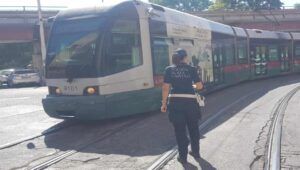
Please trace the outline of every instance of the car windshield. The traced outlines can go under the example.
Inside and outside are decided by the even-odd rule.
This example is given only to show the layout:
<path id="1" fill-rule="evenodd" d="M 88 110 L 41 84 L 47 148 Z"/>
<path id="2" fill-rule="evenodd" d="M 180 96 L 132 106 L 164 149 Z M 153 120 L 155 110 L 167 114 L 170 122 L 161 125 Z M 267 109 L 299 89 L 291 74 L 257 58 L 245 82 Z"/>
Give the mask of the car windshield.
<path id="1" fill-rule="evenodd" d="M 99 18 L 91 18 L 87 19 L 81 19 L 62 21 L 57 21 L 52 28 L 52 32 L 48 48 L 47 61 L 47 77 L 87 77 L 92 76 L 97 74 L 96 65 L 96 46 L 97 40 L 101 35 L 101 30 L 104 26 L 105 19 Z"/>

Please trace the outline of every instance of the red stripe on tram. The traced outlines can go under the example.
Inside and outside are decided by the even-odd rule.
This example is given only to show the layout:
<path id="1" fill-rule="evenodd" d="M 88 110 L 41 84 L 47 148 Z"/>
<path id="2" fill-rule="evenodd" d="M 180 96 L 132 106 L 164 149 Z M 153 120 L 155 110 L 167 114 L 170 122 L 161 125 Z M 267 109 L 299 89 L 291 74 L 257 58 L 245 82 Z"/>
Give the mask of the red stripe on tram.
<path id="1" fill-rule="evenodd" d="M 229 65 L 231 66 L 226 66 L 224 67 L 224 71 L 225 73 L 236 72 L 240 70 L 240 69 L 239 65 Z"/>
<path id="2" fill-rule="evenodd" d="M 280 67 L 280 62 L 278 61 L 270 61 L 271 62 L 268 62 L 267 66 L 269 67 L 267 68 L 273 69 L 271 68 L 276 68 Z"/>
<path id="3" fill-rule="evenodd" d="M 300 59 L 295 59 L 294 62 L 294 64 L 300 65 Z"/>

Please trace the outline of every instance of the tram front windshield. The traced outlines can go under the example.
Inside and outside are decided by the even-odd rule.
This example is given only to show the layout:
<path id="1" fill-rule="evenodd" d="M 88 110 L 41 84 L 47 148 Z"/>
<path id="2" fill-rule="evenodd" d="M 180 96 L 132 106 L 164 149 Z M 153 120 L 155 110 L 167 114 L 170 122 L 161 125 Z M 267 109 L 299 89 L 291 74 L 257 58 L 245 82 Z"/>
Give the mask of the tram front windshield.
<path id="1" fill-rule="evenodd" d="M 101 39 L 101 38 L 105 24 L 105 18 L 90 18 L 88 19 L 80 19 L 72 20 L 56 21 L 53 26 L 49 42 L 47 56 L 46 64 L 47 74 L 47 78 L 66 78 L 70 77 L 75 78 L 94 77 L 97 75 L 96 62 L 97 64 L 96 52 L 96 48 L 97 40 Z"/>

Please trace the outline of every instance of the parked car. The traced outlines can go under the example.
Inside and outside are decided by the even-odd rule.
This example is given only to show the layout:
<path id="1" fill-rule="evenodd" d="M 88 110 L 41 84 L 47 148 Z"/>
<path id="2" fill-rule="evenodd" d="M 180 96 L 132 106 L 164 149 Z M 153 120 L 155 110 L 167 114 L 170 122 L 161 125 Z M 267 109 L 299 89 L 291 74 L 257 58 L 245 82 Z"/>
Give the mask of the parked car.
<path id="1" fill-rule="evenodd" d="M 8 87 L 12 87 L 16 85 L 23 84 L 36 84 L 40 85 L 41 83 L 41 79 L 38 73 L 31 69 L 15 69 L 8 77 L 7 83 L 8 81 Z"/>
<path id="2" fill-rule="evenodd" d="M 8 82 L 8 78 L 10 74 L 15 70 L 13 69 L 6 69 L 4 70 L 0 70 L 0 86 L 4 85 L 2 84 L 7 84 Z"/>

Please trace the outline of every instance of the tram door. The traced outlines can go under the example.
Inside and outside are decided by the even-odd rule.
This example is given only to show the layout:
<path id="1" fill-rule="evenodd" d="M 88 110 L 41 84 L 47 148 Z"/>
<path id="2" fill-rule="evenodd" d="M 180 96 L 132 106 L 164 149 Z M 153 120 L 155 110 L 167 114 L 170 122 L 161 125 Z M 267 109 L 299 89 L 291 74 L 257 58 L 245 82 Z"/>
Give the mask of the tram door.
<path id="1" fill-rule="evenodd" d="M 289 59 L 290 61 L 288 46 L 281 46 L 280 49 L 280 58 L 281 72 L 288 72 L 290 69 L 290 64 Z"/>
<path id="2" fill-rule="evenodd" d="M 163 82 L 163 76 L 165 69 L 169 64 L 170 66 L 169 57 L 170 51 L 170 47 L 173 45 L 170 39 L 162 38 L 157 38 L 153 37 L 152 40 L 152 46 L 153 64 L 154 82 L 155 86 L 161 86 Z"/>
<path id="3" fill-rule="evenodd" d="M 252 56 L 252 61 L 254 65 L 254 74 L 258 76 L 260 75 L 264 75 L 267 74 L 267 50 L 266 46 L 256 46 L 255 49 L 254 54 Z"/>
<path id="4" fill-rule="evenodd" d="M 215 84 L 222 84 L 220 83 L 224 82 L 224 64 L 223 51 L 222 46 L 218 45 L 214 45 L 213 50 L 213 59 L 214 81 Z"/>

